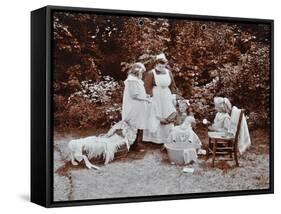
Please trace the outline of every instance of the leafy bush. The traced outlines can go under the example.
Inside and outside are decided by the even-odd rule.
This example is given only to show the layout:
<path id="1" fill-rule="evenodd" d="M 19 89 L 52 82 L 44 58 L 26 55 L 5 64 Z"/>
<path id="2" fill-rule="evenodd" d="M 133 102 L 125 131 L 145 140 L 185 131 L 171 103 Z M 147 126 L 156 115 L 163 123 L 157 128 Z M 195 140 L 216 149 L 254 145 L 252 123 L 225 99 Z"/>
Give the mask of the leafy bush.
<path id="1" fill-rule="evenodd" d="M 246 24 L 198 21 L 189 21 L 177 19 L 150 18 L 144 17 L 108 16 L 80 13 L 55 12 L 53 17 L 54 23 L 53 38 L 54 82 L 53 86 L 54 92 L 54 109 L 55 129 L 65 131 L 79 128 L 108 127 L 121 118 L 120 114 L 124 81 L 131 64 L 137 61 L 143 62 L 148 70 L 152 69 L 155 64 L 155 56 L 163 51 L 166 55 L 177 85 L 183 97 L 190 100 L 192 110 L 198 119 L 207 118 L 212 120 L 214 116 L 213 96 L 227 96 L 234 105 L 246 109 L 250 124 L 254 127 L 265 126 L 269 123 L 270 75 L 270 27 L 265 24 Z"/>
<path id="2" fill-rule="evenodd" d="M 121 104 L 122 92 L 121 85 L 110 77 L 106 75 L 101 81 L 97 82 L 85 81 L 81 82 L 79 90 L 72 94 L 66 100 L 64 97 L 55 95 L 54 99 L 55 107 L 55 119 L 57 128 L 62 130 L 66 127 L 69 129 L 78 128 L 78 129 L 94 127 L 103 128 L 109 128 L 112 124 L 121 119 Z"/>

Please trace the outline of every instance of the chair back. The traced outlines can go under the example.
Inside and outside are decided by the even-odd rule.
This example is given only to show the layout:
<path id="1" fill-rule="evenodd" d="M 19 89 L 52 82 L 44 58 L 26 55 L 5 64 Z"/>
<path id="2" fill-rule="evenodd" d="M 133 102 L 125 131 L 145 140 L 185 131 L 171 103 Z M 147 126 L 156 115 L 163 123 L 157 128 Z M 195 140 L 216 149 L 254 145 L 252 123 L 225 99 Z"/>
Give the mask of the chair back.
<path id="1" fill-rule="evenodd" d="M 235 106 L 233 106 L 231 113 L 231 119 L 230 126 L 228 132 L 232 134 L 233 134 L 236 143 L 238 140 L 238 139 L 240 132 L 241 124 L 243 116 L 243 115 L 245 111 L 244 109 L 239 109 Z"/>

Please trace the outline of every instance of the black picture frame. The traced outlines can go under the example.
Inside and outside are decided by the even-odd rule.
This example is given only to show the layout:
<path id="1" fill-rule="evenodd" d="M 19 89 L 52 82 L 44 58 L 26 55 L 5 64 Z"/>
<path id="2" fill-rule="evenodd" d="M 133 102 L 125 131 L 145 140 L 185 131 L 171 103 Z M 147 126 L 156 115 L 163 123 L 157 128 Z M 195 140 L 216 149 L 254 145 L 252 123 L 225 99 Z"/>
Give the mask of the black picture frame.
<path id="1" fill-rule="evenodd" d="M 117 10 L 72 7 L 52 6 L 47 6 L 31 12 L 31 201 L 45 207 L 55 207 L 85 205 L 110 204 L 117 203 L 138 202 L 197 198 L 220 197 L 244 195 L 266 194 L 274 192 L 274 21 L 267 19 L 258 19 L 212 16 L 178 14 L 166 13 Z M 53 202 L 53 145 L 52 92 L 52 34 L 52 13 L 55 11 L 66 11 L 107 15 L 143 16 L 150 17 L 159 17 L 183 19 L 194 20 L 203 20 L 224 22 L 253 23 L 269 24 L 271 33 L 270 74 L 271 89 L 270 100 L 271 105 L 270 120 L 270 188 L 262 190 L 231 191 L 186 194 L 174 195 L 170 195 L 121 198 L 98 199 L 92 200 L 81 200 L 57 202 Z"/>

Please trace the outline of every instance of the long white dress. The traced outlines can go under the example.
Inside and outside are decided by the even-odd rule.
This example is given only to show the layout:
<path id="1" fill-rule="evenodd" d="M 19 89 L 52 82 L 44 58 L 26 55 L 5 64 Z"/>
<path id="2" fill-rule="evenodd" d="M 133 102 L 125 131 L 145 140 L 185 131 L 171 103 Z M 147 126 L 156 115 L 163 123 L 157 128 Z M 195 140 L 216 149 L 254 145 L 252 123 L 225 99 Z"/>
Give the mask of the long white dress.
<path id="1" fill-rule="evenodd" d="M 128 77 L 125 81 L 125 87 L 123 95 L 122 112 L 122 120 L 129 122 L 130 124 L 138 129 L 145 129 L 147 124 L 146 111 L 147 113 L 147 102 L 142 100 L 137 99 L 140 98 L 146 98 L 146 94 L 143 81 L 132 75 L 128 75 Z"/>
<path id="2" fill-rule="evenodd" d="M 173 97 L 171 92 L 169 88 L 171 81 L 170 75 L 168 69 L 165 74 L 156 74 L 156 70 L 152 70 L 153 73 L 156 86 L 153 87 L 152 92 L 152 101 L 157 107 L 157 114 L 161 119 L 165 119 L 166 118 L 174 112 L 176 112 L 176 110 L 173 104 Z M 174 126 L 173 124 L 169 124 L 165 125 L 159 124 L 159 125 L 155 132 L 155 130 L 148 129 L 144 130 L 143 135 L 143 141 L 151 142 L 155 143 L 160 144 L 166 143 L 169 133 L 173 127 Z"/>

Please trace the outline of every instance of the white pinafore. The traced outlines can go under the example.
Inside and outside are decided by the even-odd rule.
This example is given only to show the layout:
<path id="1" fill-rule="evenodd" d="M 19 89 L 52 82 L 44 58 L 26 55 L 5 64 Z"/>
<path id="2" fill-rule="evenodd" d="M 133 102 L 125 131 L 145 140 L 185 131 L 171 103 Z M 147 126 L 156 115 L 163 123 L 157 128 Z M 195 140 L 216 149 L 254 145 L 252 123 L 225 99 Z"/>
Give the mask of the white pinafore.
<path id="1" fill-rule="evenodd" d="M 147 114 L 147 102 L 145 101 L 140 100 L 136 99 L 130 95 L 137 95 L 140 97 L 144 98 L 147 96 L 145 90 L 143 81 L 134 76 L 130 75 L 129 75 L 127 79 L 125 81 L 125 86 L 123 95 L 122 110 L 122 120 L 129 122 L 132 126 L 134 126 L 138 129 L 146 129 L 147 119 L 146 120 Z"/>
<path id="2" fill-rule="evenodd" d="M 166 118 L 174 112 L 176 112 L 176 110 L 173 104 L 173 97 L 169 87 L 171 83 L 171 78 L 168 70 L 167 69 L 165 74 L 156 74 L 156 70 L 152 70 L 154 76 L 155 84 L 157 84 L 153 87 L 152 94 L 152 99 L 154 104 L 156 104 L 157 108 L 157 114 L 161 119 L 165 119 Z M 143 135 L 143 141 L 151 142 L 155 143 L 160 144 L 166 143 L 167 138 L 171 129 L 172 129 L 174 125 L 172 124 L 164 125 L 160 124 L 157 129 L 157 130 L 153 132 L 150 130 L 144 130 Z"/>
<path id="3" fill-rule="evenodd" d="M 230 115 L 227 113 L 222 112 L 218 112 L 215 117 L 214 122 L 212 126 L 213 126 L 213 128 L 221 129 L 225 129 L 227 131 L 230 125 Z"/>

